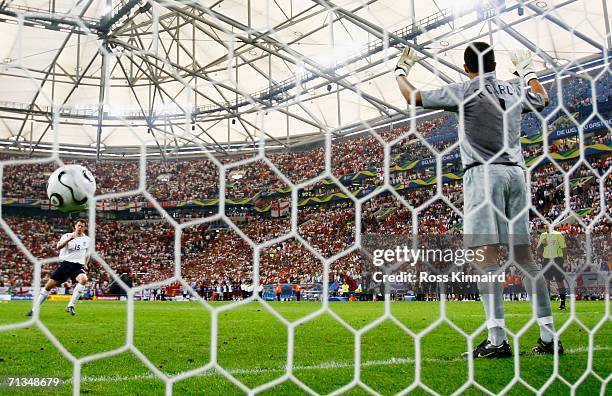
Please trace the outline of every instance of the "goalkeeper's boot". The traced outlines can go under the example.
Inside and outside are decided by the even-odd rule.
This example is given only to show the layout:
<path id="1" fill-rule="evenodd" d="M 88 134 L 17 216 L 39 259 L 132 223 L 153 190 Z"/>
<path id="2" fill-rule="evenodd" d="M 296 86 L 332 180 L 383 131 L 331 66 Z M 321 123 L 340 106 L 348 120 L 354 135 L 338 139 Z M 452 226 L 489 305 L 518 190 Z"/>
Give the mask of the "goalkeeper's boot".
<path id="1" fill-rule="evenodd" d="M 512 353 L 508 342 L 504 340 L 502 344 L 498 346 L 494 346 L 488 339 L 486 339 L 476 347 L 471 353 L 474 359 L 479 358 L 505 358 L 512 357 Z M 467 358 L 471 352 L 466 352 L 461 355 Z"/>
<path id="2" fill-rule="evenodd" d="M 31 310 L 24 316 L 31 317 L 33 316 L 33 310 Z"/>
<path id="3" fill-rule="evenodd" d="M 76 313 L 73 306 L 69 306 L 66 308 L 66 312 L 71 314 L 73 316 L 77 315 L 76 314 Z"/>
<path id="4" fill-rule="evenodd" d="M 532 349 L 532 353 L 541 355 L 544 354 L 550 354 L 550 355 L 554 354 L 554 341 L 549 342 L 545 342 L 540 338 L 538 338 L 537 345 Z M 564 348 L 562 343 L 559 339 L 558 344 L 558 354 L 560 355 L 564 353 Z"/>

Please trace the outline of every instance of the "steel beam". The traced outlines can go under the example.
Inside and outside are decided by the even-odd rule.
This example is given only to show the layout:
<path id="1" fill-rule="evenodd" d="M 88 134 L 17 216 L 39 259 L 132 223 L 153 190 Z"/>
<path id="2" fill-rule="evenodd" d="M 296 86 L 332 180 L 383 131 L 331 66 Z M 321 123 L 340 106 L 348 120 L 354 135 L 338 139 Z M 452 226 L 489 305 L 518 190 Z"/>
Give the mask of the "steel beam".
<path id="1" fill-rule="evenodd" d="M 604 20 L 604 24 L 606 37 L 606 41 L 608 50 L 612 49 L 612 41 L 610 25 L 610 19 L 609 15 L 608 10 L 607 0 L 602 0 L 602 4 Z"/>
<path id="2" fill-rule="evenodd" d="M 602 45 L 586 35 L 568 25 L 564 22 L 552 15 L 548 12 L 539 8 L 535 4 L 527 3 L 526 6 L 533 11 L 539 15 L 547 19 L 563 29 L 571 33 L 582 40 L 601 51 L 603 53 L 605 49 Z"/>
<path id="3" fill-rule="evenodd" d="M 245 94 L 235 88 L 211 79 L 205 75 L 199 75 L 187 68 L 167 60 L 165 60 L 158 55 L 145 51 L 114 39 L 108 39 L 111 41 L 115 42 L 119 45 L 133 52 L 137 56 L 141 58 L 147 65 L 150 65 L 152 59 L 167 63 L 174 68 L 183 72 L 191 76 L 195 76 L 227 90 L 233 92 L 243 95 Z M 321 126 L 294 114 L 289 115 L 307 124 L 315 125 L 318 129 Z M 258 103 L 265 108 L 269 107 L 271 105 L 258 98 L 252 98 L 254 103 Z M 167 71 L 160 69 L 163 73 L 172 74 Z M 199 92 L 198 90 L 194 89 L 194 92 Z M 225 106 L 223 109 L 228 110 Z"/>
<path id="4" fill-rule="evenodd" d="M 167 29 L 167 33 L 175 40 L 177 44 L 177 48 L 183 49 L 186 53 L 190 54 L 193 59 L 196 66 L 200 67 L 199 62 L 195 61 L 193 54 L 191 54 L 187 48 L 182 44 L 178 38 L 168 31 L 167 27 L 163 23 L 159 22 L 163 27 Z M 254 142 L 254 137 L 250 133 L 240 118 L 235 114 L 233 114 L 240 122 L 250 139 Z M 212 85 L 224 101 L 228 102 L 227 98 L 219 88 L 215 85 Z M 217 103 L 209 97 L 205 95 L 203 95 L 204 98 L 212 102 Z M 208 35 L 208 32 L 206 32 L 198 26 L 199 30 Z M 177 94 L 177 97 L 184 89 L 183 87 Z M 211 35 L 209 35 L 212 39 L 217 40 L 216 38 Z M 220 45 L 224 45 L 219 41 L 217 41 Z M 196 27 L 195 22 L 192 26 Z M 178 20 L 178 14 L 177 16 L 177 22 Z"/>
<path id="5" fill-rule="evenodd" d="M 298 18 L 298 17 L 316 7 L 317 7 L 316 3 L 315 5 L 296 15 L 290 20 L 285 21 L 277 25 L 273 29 L 274 32 L 278 31 L 281 27 L 285 29 L 296 24 L 313 17 L 328 10 L 321 9 L 306 17 L 302 18 Z M 286 43 L 289 46 L 312 35 L 325 28 L 325 24 L 303 34 L 302 36 Z M 204 68 L 213 72 L 219 69 L 210 69 L 211 67 L 227 60 L 227 56 L 222 56 L 204 66 Z M 367 7 L 380 0 L 369 0 L 350 11 L 352 12 L 356 12 L 363 8 Z M 260 35 L 251 37 L 251 41 L 259 40 L 267 36 L 272 32 L 266 31 Z M 244 47 L 249 46 L 249 44 L 243 44 L 234 50 L 236 54 L 240 52 L 241 54 L 248 51 L 248 49 L 241 51 Z M 263 58 L 265 56 L 258 56 L 248 61 L 250 62 L 254 62 Z M 334 23 L 340 21 L 344 16 L 338 16 L 331 22 Z"/>
<path id="6" fill-rule="evenodd" d="M 313 0 L 323 6 L 345 15 L 351 22 L 379 38 L 383 39 L 385 35 L 385 30 L 371 22 L 350 12 L 347 10 L 336 5 L 330 1 L 326 0 Z M 407 42 L 411 37 L 400 37 L 393 33 L 386 32 L 390 42 L 390 46 L 395 45 L 391 41 L 407 46 L 415 47 L 418 51 L 431 58 L 435 58 L 433 54 L 422 48 L 417 48 L 414 44 Z M 443 59 L 438 59 L 439 62 L 462 75 L 466 74 L 464 70 L 453 64 Z M 421 34 L 420 28 L 413 37 L 416 37 Z"/>
<path id="7" fill-rule="evenodd" d="M 30 105 L 30 109 L 33 109 L 36 101 L 48 79 L 50 75 L 53 70 L 53 67 L 66 47 L 69 41 L 72 36 L 72 32 L 69 32 L 55 55 L 49 67 L 39 88 L 35 94 L 32 100 Z M 92 4 L 93 0 L 88 0 L 83 9 L 79 15 L 79 18 L 83 16 Z M 17 142 L 22 133 L 24 128 L 27 121 L 27 114 L 19 130 L 15 141 Z"/>
<path id="8" fill-rule="evenodd" d="M 260 74 L 266 78 L 272 83 L 274 83 L 274 81 L 271 77 L 270 73 L 267 74 L 259 69 L 258 67 L 243 58 L 241 54 L 236 54 L 236 56 Z M 249 135 L 254 143 L 254 139 L 248 131 L 243 122 L 236 111 L 238 107 L 227 107 L 228 114 L 227 118 L 232 117 L 236 117 L 238 119 L 248 135 Z M 214 36 L 198 25 L 195 24 L 195 21 L 201 22 L 192 16 L 187 18 L 193 19 L 194 23 L 198 30 L 215 40 L 219 44 L 227 48 L 227 46 L 219 40 L 219 38 Z M 308 123 L 316 127 L 320 127 L 319 119 L 313 118 L 314 124 L 309 122 L 302 118 L 295 115 L 287 110 L 286 114 L 303 122 Z M 215 84 L 212 84 L 214 88 L 225 101 L 229 103 L 229 102 L 225 96 Z M 302 103 L 298 103 L 298 105 L 301 109 L 312 117 L 312 114 L 304 107 Z M 236 96 L 243 95 L 237 91 L 235 91 Z M 199 68 L 197 71 L 204 70 L 204 68 Z M 200 67 L 199 63 L 195 62 Z"/>
<path id="9" fill-rule="evenodd" d="M 112 10 L 101 18 L 100 25 L 98 31 L 99 35 L 107 35 L 115 23 L 125 16 L 129 16 L 132 12 L 132 10 L 138 6 L 141 0 L 129 0 L 124 4 L 117 10 Z M 146 2 L 143 8 L 150 7 L 150 3 Z"/>
<path id="10" fill-rule="evenodd" d="M 498 25 L 502 30 L 504 32 L 509 35 L 531 51 L 537 55 L 549 64 L 556 67 L 559 66 L 558 62 L 551 56 L 546 52 L 541 49 L 511 26 L 510 26 L 496 17 L 493 22 Z"/>
<path id="11" fill-rule="evenodd" d="M 104 52 L 100 52 L 101 60 L 101 67 L 100 72 L 101 76 L 100 81 L 98 107 L 99 105 L 98 114 L 97 127 L 96 150 L 96 158 L 99 159 L 100 155 L 101 138 L 104 118 L 104 106 L 106 91 L 108 80 L 107 81 L 108 75 L 108 54 Z"/>
<path id="12" fill-rule="evenodd" d="M 64 99 L 60 108 L 66 104 L 69 99 L 79 86 L 80 83 L 84 76 L 91 67 L 99 54 L 98 51 L 92 58 L 83 71 L 76 82 L 73 85 L 71 89 Z M 43 138 L 50 128 L 53 122 L 50 122 L 45 129 L 39 138 L 35 146 L 30 150 L 30 156 L 33 152 L 35 147 L 39 145 Z"/>
<path id="13" fill-rule="evenodd" d="M 22 18 L 24 26 L 40 28 L 57 31 L 68 31 L 71 33 L 89 35 L 98 31 L 100 23 L 97 19 L 85 17 L 81 14 L 78 18 L 69 13 L 62 13 L 50 12 L 46 10 L 18 5 L 10 5 L 8 6 L 0 7 L 0 14 L 10 18 L 0 17 L 0 21 L 13 21 Z M 85 30 L 81 29 L 85 26 Z"/>
<path id="14" fill-rule="evenodd" d="M 373 106 L 378 108 L 377 104 L 381 106 L 390 108 L 397 112 L 404 112 L 407 114 L 404 110 L 391 105 L 363 92 L 359 93 L 352 85 L 340 80 L 333 72 L 326 70 L 315 62 L 309 59 L 304 58 L 303 61 L 314 69 L 310 71 L 314 76 L 324 78 L 333 83 L 341 85 L 353 91 L 372 104 Z M 279 51 L 272 51 L 271 54 L 276 57 L 294 64 L 296 63 L 295 59 L 299 59 L 303 57 L 298 53 L 285 45 L 281 43 L 277 43 L 277 45 L 292 56 L 293 58 L 283 54 Z M 225 16 L 220 15 L 224 22 L 242 30 L 246 28 L 244 25 Z M 263 97 L 251 96 L 254 100 L 264 103 L 267 106 L 265 102 L 271 94 L 268 94 Z M 251 45 L 269 53 L 269 49 L 260 43 L 253 42 Z M 203 22 L 217 29 L 225 32 L 226 30 L 208 21 Z M 281 88 L 281 92 L 294 87 L 295 83 Z M 239 39 L 246 42 L 249 40 L 246 37 L 238 35 L 234 35 Z M 239 103 L 231 107 L 236 108 L 248 104 L 248 100 L 246 103 Z M 179 13 L 183 11 L 179 8 L 172 8 Z M 221 14 L 216 13 L 212 13 L 217 17 Z M 202 19 L 194 16 L 195 19 L 203 20 Z M 209 12 L 204 8 L 205 13 Z M 276 94 L 269 99 L 273 99 Z"/>

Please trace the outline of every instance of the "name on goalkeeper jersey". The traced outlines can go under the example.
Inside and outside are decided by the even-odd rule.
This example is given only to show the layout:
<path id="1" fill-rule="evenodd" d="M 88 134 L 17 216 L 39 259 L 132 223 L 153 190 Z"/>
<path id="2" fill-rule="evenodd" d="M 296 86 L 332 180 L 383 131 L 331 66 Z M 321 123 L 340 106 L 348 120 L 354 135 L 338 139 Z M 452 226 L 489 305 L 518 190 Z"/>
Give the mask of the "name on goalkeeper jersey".
<path id="1" fill-rule="evenodd" d="M 373 273 L 373 281 L 378 282 L 403 283 L 428 282 L 449 282 L 462 283 L 485 282 L 505 282 L 505 273 L 497 274 L 472 274 L 461 272 L 454 272 L 450 274 L 434 274 L 423 271 L 417 273 L 407 272 L 401 272 L 390 274 L 385 274 L 379 271 Z"/>

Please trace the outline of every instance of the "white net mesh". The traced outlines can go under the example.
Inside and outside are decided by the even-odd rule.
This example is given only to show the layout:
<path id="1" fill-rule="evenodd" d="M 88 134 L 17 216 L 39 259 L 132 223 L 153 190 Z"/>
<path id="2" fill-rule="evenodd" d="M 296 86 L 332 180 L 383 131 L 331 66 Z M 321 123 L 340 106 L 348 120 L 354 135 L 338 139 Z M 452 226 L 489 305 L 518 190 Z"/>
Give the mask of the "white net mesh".
<path id="1" fill-rule="evenodd" d="M 29 65 L 24 53 L 30 48 L 24 31 L 37 28 L 36 11 L 14 4 L 1 7 L 17 23 L 15 58 L 6 58 L 2 78 L 19 78 L 33 87 L 34 101 L 3 100 L 2 107 L 8 113 L 20 108 L 32 117 L 52 117 L 35 137 L 23 138 L 27 117 L 5 145 L 17 148 L 1 155 L 3 251 L 13 256 L 0 273 L 38 296 L 45 273 L 58 262 L 40 239 L 25 240 L 29 227 L 39 227 L 34 234 L 52 236 L 53 228 L 30 224 L 8 212 L 13 199 L 39 198 L 47 171 L 68 162 L 80 162 L 92 168 L 101 189 L 88 210 L 90 236 L 97 250 L 91 253 L 98 279 L 113 281 L 127 292 L 125 336 L 115 349 L 80 356 L 64 346 L 35 309 L 32 319 L 0 323 L 0 334 L 36 326 L 72 366 L 72 394 L 81 394 L 83 383 L 115 379 L 83 376 L 82 367 L 129 352 L 146 366 L 150 374 L 124 378 L 123 381 L 157 378 L 165 384 L 165 394 L 184 393 L 176 387 L 187 378 L 221 375 L 247 395 L 271 390 L 289 382 L 306 393 L 546 393 L 556 383 L 572 394 L 584 392 L 584 383 L 593 382 L 601 395 L 607 394 L 609 375 L 609 274 L 607 265 L 610 233 L 609 31 L 604 19 L 591 20 L 592 12 L 601 13 L 602 2 L 474 2 L 465 8 L 435 12 L 416 18 L 414 1 L 402 6 L 412 22 L 399 24 L 390 16 L 397 4 L 317 1 L 287 12 L 294 2 L 270 2 L 237 12 L 222 2 L 130 2 L 115 4 L 117 20 L 90 20 L 84 17 L 90 5 L 76 4 L 59 17 L 76 22 L 61 25 L 92 45 L 82 50 L 98 54 L 96 62 L 76 66 L 73 84 L 77 88 L 92 64 L 101 66 L 100 81 L 104 88 L 93 94 L 94 107 L 88 97 L 63 88 L 61 95 L 45 87 L 50 71 L 60 79 L 63 74 L 50 67 L 46 77 Z M 400 47 L 416 47 L 420 60 L 414 68 L 414 81 L 422 90 L 466 80 L 461 57 L 466 44 L 477 40 L 490 41 L 498 57 L 498 70 L 510 63 L 502 59 L 510 50 L 527 47 L 552 100 L 544 112 L 534 112 L 522 117 L 523 154 L 532 204 L 527 211 L 536 240 L 544 227 L 563 229 L 572 254 L 562 268 L 569 297 L 568 315 L 556 324 L 555 342 L 570 332 L 581 332 L 588 340 L 585 347 L 566 345 L 566 354 L 586 355 L 584 368 L 565 371 L 560 356 L 554 355 L 550 369 L 534 386 L 527 373 L 539 364 L 518 354 L 537 326 L 536 313 L 508 328 L 509 341 L 515 353 L 504 378 L 488 380 L 489 373 L 470 358 L 429 356 L 433 339 L 444 349 L 446 336 L 455 341 L 460 337 L 468 351 L 476 347 L 485 329 L 480 303 L 466 314 L 451 304 L 478 292 L 472 287 L 420 281 L 415 287 L 417 298 L 437 301 L 419 325 L 412 326 L 419 314 L 397 308 L 391 300 L 404 294 L 381 285 L 375 291 L 366 292 L 364 259 L 359 254 L 368 235 L 419 235 L 423 237 L 460 234 L 463 216 L 459 139 L 465 138 L 463 109 L 457 117 L 445 112 L 423 112 L 400 99 L 391 72 Z M 209 315 L 208 356 L 204 365 L 180 371 L 165 371 L 139 345 L 143 336 L 136 336 L 136 301 L 150 296 L 153 290 L 176 284 Z M 278 368 L 259 368 L 257 364 L 228 369 L 227 350 L 219 341 L 241 323 L 224 324 L 225 315 L 253 303 L 279 324 L 286 346 L 280 353 L 269 353 Z M 116 127 L 133 144 L 128 156 L 138 157 L 140 162 L 99 161 L 64 154 L 72 120 L 80 116 L 115 122 L 106 126 L 108 141 L 121 140 L 107 131 Z M 301 317 L 270 301 L 281 278 L 320 285 L 320 302 Z M 341 350 L 342 358 L 301 364 L 308 352 L 296 339 L 321 325 L 329 334 L 352 340 L 352 351 Z M 338 279 L 364 286 L 363 295 L 380 295 L 384 300 L 369 313 L 372 320 L 356 323 L 359 307 L 346 311 L 330 303 L 343 289 L 336 290 Z M 376 345 L 381 329 L 396 334 L 410 354 L 408 358 L 363 359 L 373 345 L 384 350 L 386 345 Z M 410 380 L 397 389 L 369 385 L 367 369 L 400 365 Z M 203 51 L 197 41 L 214 40 L 225 48 L 209 58 L 221 59 L 206 65 L 197 58 Z M 579 316 L 576 300 L 591 297 L 605 300 L 586 321 Z M 325 370 L 349 370 L 346 383 L 327 387 Z M 310 31 L 286 30 L 304 16 L 319 22 Z M 527 298 L 524 289 L 507 281 L 507 299 Z M 109 213 L 128 210 L 134 213 L 135 223 L 119 223 Z M 252 289 L 225 290 L 221 279 L 238 279 Z M 510 277 L 517 274 L 516 257 L 500 262 Z M 311 140 L 296 141 L 292 133 L 319 130 Z M 273 381 L 242 380 L 243 375 L 274 375 Z M 300 50 L 300 45 L 319 45 L 325 32 L 324 51 Z M 235 301 L 220 305 L 207 300 L 214 293 Z M 435 378 L 448 375 L 457 386 L 440 387 Z M 18 155 L 31 150 L 47 151 L 47 156 L 27 158 Z M 139 273 L 139 282 L 133 287 L 120 274 Z M 176 208 L 198 201 L 204 209 L 181 211 Z M 197 288 L 199 278 L 213 280 L 209 290 Z M 157 147 L 163 160 L 149 160 L 151 147 Z M 269 19 L 282 11 L 288 21 L 276 24 Z M 138 88 L 139 79 L 154 81 L 145 91 Z M 91 141 L 98 151 L 106 147 L 99 136 Z M 553 294 L 560 294 L 561 284 L 552 284 Z M 269 85 L 257 92 L 245 87 Z M 131 96 L 130 105 L 123 105 L 122 96 Z M 128 84 L 113 80 L 122 73 Z M 455 101 L 462 110 L 468 99 Z M 201 235 L 214 235 L 202 242 Z M 258 288 L 263 283 L 275 289 Z"/>

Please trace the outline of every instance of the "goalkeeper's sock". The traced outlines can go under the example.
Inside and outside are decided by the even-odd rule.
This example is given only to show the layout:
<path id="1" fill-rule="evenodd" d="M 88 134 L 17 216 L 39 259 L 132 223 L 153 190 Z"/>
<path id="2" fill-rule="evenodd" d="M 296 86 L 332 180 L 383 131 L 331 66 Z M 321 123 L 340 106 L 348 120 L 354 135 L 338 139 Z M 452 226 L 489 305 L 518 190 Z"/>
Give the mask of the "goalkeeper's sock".
<path id="1" fill-rule="evenodd" d="M 42 304 L 44 303 L 49 295 L 50 291 L 43 287 L 41 290 L 35 305 L 33 306 L 33 310 L 35 310 L 39 309 Z"/>
<path id="2" fill-rule="evenodd" d="M 488 339 L 493 346 L 498 346 L 507 340 L 505 329 L 505 325 L 503 305 L 503 284 L 500 282 L 478 282 L 479 293 L 484 306 L 486 318 L 486 323 L 488 330 Z M 490 264 L 481 270 L 483 274 L 495 274 L 499 272 L 499 267 L 494 264 Z"/>
<path id="3" fill-rule="evenodd" d="M 71 299 L 68 305 L 68 307 L 74 307 L 75 304 L 78 299 L 85 288 L 85 286 L 79 283 L 74 288 Z"/>
<path id="4" fill-rule="evenodd" d="M 547 343 L 553 341 L 553 335 L 555 330 L 553 322 L 552 312 L 549 293 L 544 280 L 542 276 L 538 276 L 540 271 L 534 262 L 520 265 L 525 276 L 523 280 L 527 292 L 535 303 L 537 322 L 540 328 L 540 338 Z"/>

